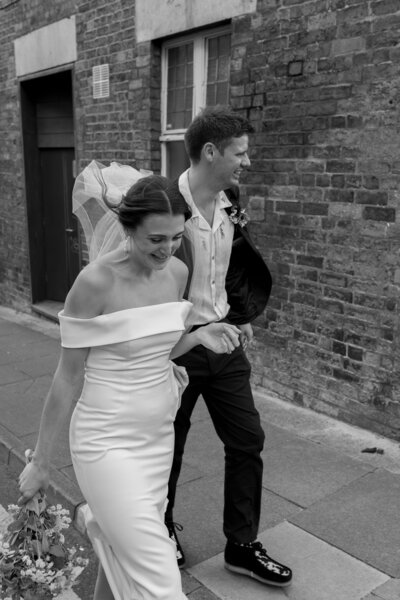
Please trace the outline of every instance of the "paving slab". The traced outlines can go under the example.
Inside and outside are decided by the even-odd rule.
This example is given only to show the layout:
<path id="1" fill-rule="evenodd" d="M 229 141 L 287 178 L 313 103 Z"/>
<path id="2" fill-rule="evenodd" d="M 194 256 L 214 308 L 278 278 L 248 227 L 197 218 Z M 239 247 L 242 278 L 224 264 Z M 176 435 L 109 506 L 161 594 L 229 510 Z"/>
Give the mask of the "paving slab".
<path id="1" fill-rule="evenodd" d="M 41 356 L 34 356 L 26 360 L 21 360 L 14 363 L 14 368 L 20 372 L 32 378 L 36 378 L 45 375 L 50 375 L 52 378 L 58 363 L 59 357 L 57 353 L 52 353 Z"/>
<path id="2" fill-rule="evenodd" d="M 338 452 L 375 467 L 384 468 L 396 473 L 400 473 L 400 446 L 399 442 L 361 428 L 343 422 L 323 414 L 315 412 L 303 407 L 299 407 L 287 402 L 283 401 L 275 396 L 259 390 L 255 390 L 254 395 L 256 405 L 263 421 L 284 429 L 287 434 L 291 433 L 300 437 L 321 443 L 327 448 L 331 448 Z M 362 449 L 376 447 L 384 450 L 382 454 L 363 453 Z"/>
<path id="3" fill-rule="evenodd" d="M 223 518 L 223 471 L 215 475 L 204 477 L 178 486 L 174 515 L 174 519 L 185 527 L 179 537 L 184 548 L 188 566 L 201 561 L 221 552 L 225 548 L 226 540 L 222 530 Z M 263 490 L 260 524 L 261 529 L 274 526 L 290 516 L 298 513 L 301 508 L 281 497 L 266 490 Z"/>
<path id="4" fill-rule="evenodd" d="M 59 325 L 47 318 L 38 317 L 38 315 L 29 314 L 24 312 L 19 312 L 4 306 L 0 306 L 0 316 L 1 322 L 0 335 L 15 331 L 15 326 L 35 331 L 58 340 L 60 339 Z"/>
<path id="5" fill-rule="evenodd" d="M 222 530 L 223 496 L 223 475 L 221 473 L 215 476 L 203 477 L 178 486 L 174 514 L 174 520 L 183 525 L 184 529 L 179 535 L 180 540 L 184 549 L 188 566 L 203 560 L 217 553 L 221 552 L 224 547 L 225 539 Z"/>
<path id="6" fill-rule="evenodd" d="M 73 466 L 71 465 L 64 467 L 60 468 L 60 472 L 70 479 L 70 480 L 74 482 L 77 487 L 78 485 L 78 484 Z"/>
<path id="7" fill-rule="evenodd" d="M 364 600 L 399 600 L 400 596 L 400 579 L 391 579 L 374 589 L 372 593 L 362 599 Z"/>
<path id="8" fill-rule="evenodd" d="M 185 463 L 191 467 L 196 469 L 203 474 L 211 474 L 220 471 L 224 468 L 224 448 L 215 431 L 213 426 L 210 422 L 210 418 L 207 412 L 207 418 L 194 421 L 189 432 L 185 448 L 184 459 Z"/>
<path id="9" fill-rule="evenodd" d="M 23 325 L 22 325 L 8 321 L 2 324 L 0 335 L 2 339 L 2 344 L 5 345 L 9 344 L 13 347 L 23 344 L 25 346 L 26 343 L 32 343 L 41 340 L 46 340 L 47 338 L 43 333 L 30 328 L 27 328 Z"/>
<path id="10" fill-rule="evenodd" d="M 297 437 L 280 445 L 264 449 L 263 453 L 264 467 L 263 483 L 264 487 L 303 507 L 309 506 L 313 503 L 372 470 L 372 467 L 329 449 L 320 444 Z"/>
<path id="11" fill-rule="evenodd" d="M 16 331 L 9 335 L 1 338 L 3 346 L 13 352 L 18 359 L 21 355 L 25 358 L 32 356 L 49 354 L 53 351 L 57 350 L 59 354 L 60 346 L 59 342 L 52 339 L 45 335 L 35 331 L 26 329 L 20 334 Z"/>
<path id="12" fill-rule="evenodd" d="M 191 420 L 192 424 L 201 421 L 205 420 L 209 421 L 211 419 L 210 418 L 207 407 L 202 397 L 199 397 L 198 401 L 196 403 L 195 407 L 193 411 Z"/>
<path id="13" fill-rule="evenodd" d="M 25 381 L 29 380 L 29 376 L 17 370 L 13 365 L 8 364 L 4 364 L 0 366 L 0 380 L 2 385 L 6 385 L 21 381 Z"/>
<path id="14" fill-rule="evenodd" d="M 298 439 L 300 437 L 296 434 L 288 431 L 281 427 L 269 423 L 262 419 L 261 422 L 265 435 L 264 451 L 269 449 L 278 447 L 286 443 L 292 442 Z"/>
<path id="15" fill-rule="evenodd" d="M 181 571 L 182 587 L 185 594 L 191 594 L 190 598 L 194 597 L 192 593 L 202 588 L 202 586 L 198 580 L 196 579 L 185 570 L 182 569 Z"/>
<path id="16" fill-rule="evenodd" d="M 24 330 L 24 327 L 20 326 L 14 322 L 6 320 L 2 320 L 1 324 L 0 333 L 0 338 L 4 337 L 18 333 L 23 334 Z M 2 315 L 2 307 L 0 307 L 0 318 Z M 2 341 L 2 345 L 4 343 L 3 339 Z"/>
<path id="17" fill-rule="evenodd" d="M 189 600 L 220 600 L 220 599 L 207 589 L 206 589 L 202 586 L 197 589 L 191 593 L 190 592 Z M 183 589 L 184 593 L 187 593 L 184 588 L 183 586 Z"/>
<path id="18" fill-rule="evenodd" d="M 1 423 L 17 436 L 23 436 L 38 430 L 43 404 L 51 383 L 51 377 L 47 376 L 42 376 L 33 380 L 29 378 L 21 381 L 2 386 L 1 391 Z"/>
<path id="19" fill-rule="evenodd" d="M 398 525 L 400 512 L 400 476 L 388 472 L 382 469 L 359 478 L 289 519 L 293 523 L 309 532 L 393 577 L 400 578 L 400 529 Z"/>
<path id="20" fill-rule="evenodd" d="M 200 479 L 204 474 L 196 468 L 189 465 L 184 461 L 183 461 L 180 475 L 178 485 L 181 485 L 190 481 L 195 481 L 193 480 Z"/>
<path id="21" fill-rule="evenodd" d="M 388 576 L 296 527 L 289 523 L 284 522 L 271 529 L 262 532 L 259 537 L 273 557 L 293 567 L 294 578 L 291 586 L 284 588 L 276 588 L 264 585 L 252 579 L 231 573 L 224 569 L 224 562 L 222 553 L 190 568 L 189 572 L 222 600 L 283 600 L 287 597 L 291 600 L 360 600 L 374 589 L 388 581 Z"/>
<path id="22" fill-rule="evenodd" d="M 12 352 L 6 348 L 5 347 L 0 347 L 0 365 L 12 364 L 14 361 L 14 356 Z M 2 346 L 2 339 L 0 336 L 0 345 Z M 1 327 L 0 330 L 1 332 Z"/>

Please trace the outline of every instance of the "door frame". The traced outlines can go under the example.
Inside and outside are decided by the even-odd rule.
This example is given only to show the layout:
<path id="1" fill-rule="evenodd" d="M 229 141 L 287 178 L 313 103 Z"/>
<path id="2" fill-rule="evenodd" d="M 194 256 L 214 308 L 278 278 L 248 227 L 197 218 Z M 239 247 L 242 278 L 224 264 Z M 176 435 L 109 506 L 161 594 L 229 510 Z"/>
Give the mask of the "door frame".
<path id="1" fill-rule="evenodd" d="M 25 187 L 27 229 L 29 244 L 29 253 L 31 288 L 31 300 L 33 305 L 42 301 L 46 300 L 45 248 L 43 242 L 43 227 L 41 219 L 41 211 L 37 210 L 41 202 L 41 187 L 39 153 L 37 138 L 36 103 L 24 84 L 63 72 L 69 71 L 71 78 L 71 95 L 73 118 L 75 161 L 76 159 L 76 134 L 74 102 L 74 64 L 68 64 L 61 67 L 42 71 L 19 78 L 19 88 L 21 119 L 21 136 L 23 148 L 23 164 Z"/>

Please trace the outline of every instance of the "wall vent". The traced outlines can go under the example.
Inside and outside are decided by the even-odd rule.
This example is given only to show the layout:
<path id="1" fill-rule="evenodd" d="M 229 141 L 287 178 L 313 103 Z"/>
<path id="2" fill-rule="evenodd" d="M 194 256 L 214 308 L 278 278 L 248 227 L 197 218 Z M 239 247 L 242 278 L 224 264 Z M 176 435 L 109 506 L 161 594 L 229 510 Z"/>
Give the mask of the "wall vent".
<path id="1" fill-rule="evenodd" d="M 93 80 L 93 98 L 96 99 L 101 98 L 105 98 L 109 97 L 110 93 L 109 84 L 109 66 L 107 63 L 102 65 L 94 66 L 92 70 Z"/>

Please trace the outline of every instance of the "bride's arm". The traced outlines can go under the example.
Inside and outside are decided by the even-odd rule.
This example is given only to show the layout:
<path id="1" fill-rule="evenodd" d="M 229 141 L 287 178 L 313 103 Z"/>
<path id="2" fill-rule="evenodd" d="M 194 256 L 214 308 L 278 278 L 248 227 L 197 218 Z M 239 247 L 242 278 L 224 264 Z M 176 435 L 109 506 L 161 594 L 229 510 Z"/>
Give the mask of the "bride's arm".
<path id="1" fill-rule="evenodd" d="M 85 360 L 88 352 L 88 348 L 62 348 L 59 362 L 43 407 L 38 438 L 32 459 L 22 472 L 19 478 L 21 496 L 20 501 L 25 503 L 41 488 L 47 488 L 49 475 L 49 468 L 53 451 L 62 427 L 70 416 L 72 403 L 77 398 L 82 386 Z M 99 307 L 93 307 L 94 303 L 99 303 L 102 296 L 101 291 L 98 286 L 94 290 L 93 275 L 89 269 L 88 271 L 80 273 L 69 293 L 65 303 L 64 314 L 80 318 L 95 316 L 99 311 Z"/>
<path id="2" fill-rule="evenodd" d="M 84 364 L 87 354 L 87 348 L 72 349 L 68 348 L 62 348 L 60 359 L 49 391 L 46 398 L 42 414 L 38 438 L 32 460 L 25 468 L 19 478 L 21 497 L 21 502 L 26 502 L 41 488 L 45 489 L 48 484 L 50 462 L 54 448 L 62 427 L 70 416 L 72 403 L 77 397 L 82 385 Z"/>
<path id="3" fill-rule="evenodd" d="M 222 354 L 225 353 L 230 353 L 240 344 L 239 339 L 240 330 L 234 325 L 226 323 L 213 323 L 201 327 L 192 332 L 184 334 L 173 348 L 170 355 L 170 359 L 176 358 L 184 354 L 197 345 L 202 345 L 216 353 Z"/>

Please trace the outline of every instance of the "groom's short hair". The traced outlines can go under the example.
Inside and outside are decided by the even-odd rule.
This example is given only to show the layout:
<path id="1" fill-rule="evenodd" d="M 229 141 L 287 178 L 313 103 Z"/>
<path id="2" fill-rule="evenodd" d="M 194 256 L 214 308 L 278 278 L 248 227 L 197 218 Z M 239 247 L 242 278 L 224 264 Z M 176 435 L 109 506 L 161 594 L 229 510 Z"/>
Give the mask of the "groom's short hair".
<path id="1" fill-rule="evenodd" d="M 253 133 L 254 129 L 248 120 L 235 111 L 229 106 L 218 105 L 213 107 L 207 107 L 203 109 L 196 115 L 186 131 L 185 136 L 185 147 L 190 160 L 195 163 L 199 162 L 204 145 L 209 142 L 213 143 L 222 155 L 225 148 L 230 142 L 232 138 L 239 137 L 245 134 Z"/>

